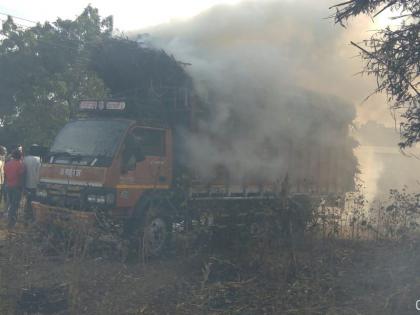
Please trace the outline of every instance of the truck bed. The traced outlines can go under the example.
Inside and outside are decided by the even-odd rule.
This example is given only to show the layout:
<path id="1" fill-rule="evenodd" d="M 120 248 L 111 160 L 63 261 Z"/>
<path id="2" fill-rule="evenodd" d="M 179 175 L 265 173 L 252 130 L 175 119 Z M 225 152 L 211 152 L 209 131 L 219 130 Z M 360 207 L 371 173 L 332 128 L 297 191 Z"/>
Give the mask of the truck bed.
<path id="1" fill-rule="evenodd" d="M 282 184 L 286 183 L 288 194 L 294 195 L 299 194 L 303 194 L 315 196 L 341 195 L 354 189 L 354 178 L 355 160 L 352 159 L 353 155 L 345 151 L 349 148 L 344 145 L 336 145 L 338 146 L 323 147 L 315 146 L 311 147 L 307 147 L 305 152 L 293 150 L 283 156 L 283 160 L 287 160 L 287 164 L 279 173 L 274 175 L 275 179 L 270 180 L 259 178 L 254 174 L 262 173 L 257 168 L 253 175 L 241 179 L 235 178 L 229 174 L 229 170 L 222 165 L 215 166 L 212 178 L 201 177 L 198 175 L 193 176 L 190 187 L 190 197 L 194 199 L 215 198 L 231 199 L 248 198 L 276 198 L 280 195 L 282 188 Z"/>

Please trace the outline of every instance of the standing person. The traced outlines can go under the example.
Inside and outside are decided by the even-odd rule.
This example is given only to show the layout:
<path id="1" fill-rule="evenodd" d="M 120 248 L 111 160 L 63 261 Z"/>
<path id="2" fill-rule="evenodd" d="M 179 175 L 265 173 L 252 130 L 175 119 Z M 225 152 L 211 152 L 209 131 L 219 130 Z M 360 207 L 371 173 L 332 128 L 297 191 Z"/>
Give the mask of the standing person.
<path id="1" fill-rule="evenodd" d="M 2 146 L 0 146 L 0 204 L 3 200 L 6 201 L 5 195 L 4 176 L 4 165 L 7 152 L 6 148 Z"/>
<path id="2" fill-rule="evenodd" d="M 34 219 L 33 212 L 31 203 L 35 196 L 38 183 L 39 179 L 39 172 L 41 164 L 40 156 L 40 147 L 34 143 L 29 150 L 29 154 L 23 158 L 23 162 L 25 169 L 25 177 L 24 186 L 26 198 L 25 215 L 25 224 Z"/>
<path id="3" fill-rule="evenodd" d="M 7 162 L 4 167 L 4 172 L 6 181 L 8 198 L 8 227 L 11 228 L 15 226 L 17 218 L 17 212 L 19 207 L 21 196 L 22 186 L 24 171 L 24 166 L 21 160 L 21 154 L 18 150 L 14 150 L 12 154 L 12 159 Z"/>
<path id="4" fill-rule="evenodd" d="M 21 158 L 22 160 L 24 156 L 24 152 L 23 145 L 19 144 L 17 147 L 17 149 L 20 153 L 21 154 Z"/>

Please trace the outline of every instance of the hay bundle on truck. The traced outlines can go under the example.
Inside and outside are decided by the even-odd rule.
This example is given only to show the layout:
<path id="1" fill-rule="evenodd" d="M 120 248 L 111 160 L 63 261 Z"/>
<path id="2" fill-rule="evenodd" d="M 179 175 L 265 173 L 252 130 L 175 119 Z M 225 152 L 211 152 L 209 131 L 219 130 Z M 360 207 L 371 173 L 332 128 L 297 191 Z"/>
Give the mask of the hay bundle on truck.
<path id="1" fill-rule="evenodd" d="M 211 119 L 208 100 L 196 96 L 191 80 L 176 61 L 162 52 L 148 50 L 148 54 L 159 56 L 160 63 L 144 72 L 135 74 L 143 77 L 135 88 L 128 87 L 123 99 L 80 101 L 78 117 L 66 124 L 58 134 L 41 169 L 40 182 L 37 192 L 37 201 L 32 204 L 39 224 L 52 224 L 59 218 L 73 224 L 96 224 L 99 215 L 123 224 L 126 236 L 141 242 L 146 255 L 158 255 L 166 248 L 175 220 L 188 230 L 198 224 L 214 228 L 229 228 L 231 224 L 252 227 L 264 205 L 269 204 L 279 213 L 294 206 L 297 213 L 307 211 L 312 201 L 328 196 L 331 201 L 352 188 L 355 163 L 348 131 L 352 116 L 337 117 L 328 107 L 333 105 L 330 100 L 323 108 L 315 110 L 318 114 L 305 119 L 305 124 L 311 124 L 305 133 L 295 138 L 293 134 L 285 134 L 283 126 L 278 130 L 273 126 L 274 137 L 268 137 L 251 145 L 261 158 L 256 162 L 247 160 L 245 168 L 242 162 L 226 159 L 235 137 L 223 137 L 202 128 L 202 122 Z M 292 125 L 300 122 L 301 117 L 308 114 L 305 104 L 298 104 L 288 119 Z M 113 77 L 108 85 L 117 84 L 124 73 L 113 72 L 107 74 L 107 69 L 103 69 L 102 78 Z M 216 155 L 221 159 L 199 160 L 206 148 L 211 150 L 205 156 Z M 165 67 L 171 68 L 173 82 L 166 82 Z M 327 141 L 330 136 L 335 141 Z M 204 139 L 199 146 L 194 145 Z M 234 123 L 240 125 L 240 119 Z"/>

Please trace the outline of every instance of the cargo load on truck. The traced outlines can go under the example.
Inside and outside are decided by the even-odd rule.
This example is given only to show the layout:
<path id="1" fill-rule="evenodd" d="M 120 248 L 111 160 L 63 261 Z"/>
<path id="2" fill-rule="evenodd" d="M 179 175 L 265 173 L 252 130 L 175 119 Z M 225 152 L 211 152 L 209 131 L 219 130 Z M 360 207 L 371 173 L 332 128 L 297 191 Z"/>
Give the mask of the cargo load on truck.
<path id="1" fill-rule="evenodd" d="M 354 177 L 357 170 L 357 162 L 353 152 L 355 142 L 348 133 L 354 116 L 351 106 L 332 96 L 322 96 L 312 92 L 300 91 L 308 96 L 297 102 L 292 98 L 284 101 L 289 107 L 286 113 L 287 117 L 276 125 L 268 126 L 269 132 L 261 136 L 254 135 L 260 130 L 254 130 L 246 119 L 242 127 L 240 117 L 232 113 L 232 123 L 235 127 L 230 131 L 225 132 L 197 129 L 183 136 L 190 168 L 194 176 L 192 191 L 195 197 L 214 196 L 265 196 L 279 193 L 283 181 L 287 176 L 290 193 L 302 193 L 318 195 L 343 194 L 354 189 Z M 200 126 L 205 118 L 201 117 L 196 125 Z M 255 103 L 256 107 L 265 105 Z"/>

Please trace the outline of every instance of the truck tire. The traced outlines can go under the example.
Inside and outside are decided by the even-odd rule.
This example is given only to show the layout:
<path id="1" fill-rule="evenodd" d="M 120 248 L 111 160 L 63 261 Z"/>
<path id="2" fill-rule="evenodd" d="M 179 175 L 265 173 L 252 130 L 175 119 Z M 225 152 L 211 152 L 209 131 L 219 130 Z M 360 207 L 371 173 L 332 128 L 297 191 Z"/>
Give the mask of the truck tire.
<path id="1" fill-rule="evenodd" d="M 167 250 L 171 240 L 172 228 L 172 222 L 163 205 L 155 206 L 152 203 L 148 208 L 144 216 L 141 232 L 141 242 L 142 254 L 144 258 L 150 258 L 162 256 Z"/>

